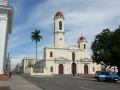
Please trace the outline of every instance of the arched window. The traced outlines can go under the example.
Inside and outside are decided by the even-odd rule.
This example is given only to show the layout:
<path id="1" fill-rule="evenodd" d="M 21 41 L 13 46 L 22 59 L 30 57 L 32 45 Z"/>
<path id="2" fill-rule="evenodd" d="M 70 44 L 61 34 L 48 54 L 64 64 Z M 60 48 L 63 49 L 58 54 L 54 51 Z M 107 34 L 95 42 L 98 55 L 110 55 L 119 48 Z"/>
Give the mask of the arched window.
<path id="1" fill-rule="evenodd" d="M 54 23 L 54 32 L 55 30 L 55 21 Z"/>
<path id="2" fill-rule="evenodd" d="M 50 57 L 53 57 L 53 52 L 50 52 Z"/>
<path id="3" fill-rule="evenodd" d="M 95 67 L 93 67 L 93 72 L 95 72 Z"/>
<path id="4" fill-rule="evenodd" d="M 62 22 L 60 20 L 59 25 L 59 29 L 62 30 Z"/>
<path id="5" fill-rule="evenodd" d="M 53 67 L 51 65 L 50 70 L 50 72 L 53 72 Z"/>
<path id="6" fill-rule="evenodd" d="M 86 45 L 84 43 L 84 49 L 86 49 Z"/>
<path id="7" fill-rule="evenodd" d="M 80 45 L 77 46 L 80 48 Z"/>

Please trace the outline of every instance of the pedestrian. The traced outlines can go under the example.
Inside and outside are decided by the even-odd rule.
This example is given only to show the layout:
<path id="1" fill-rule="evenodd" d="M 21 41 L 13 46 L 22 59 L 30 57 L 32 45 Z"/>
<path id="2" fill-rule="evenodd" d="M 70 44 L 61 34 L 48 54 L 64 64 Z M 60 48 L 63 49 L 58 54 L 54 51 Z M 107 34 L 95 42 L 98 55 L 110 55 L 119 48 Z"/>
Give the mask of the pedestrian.
<path id="1" fill-rule="evenodd" d="M 11 78 L 12 72 L 13 71 L 9 71 L 9 78 Z"/>
<path id="2" fill-rule="evenodd" d="M 79 73 L 78 71 L 78 75 L 79 77 Z"/>
<path id="3" fill-rule="evenodd" d="M 53 76 L 53 71 L 52 73 L 52 78 Z"/>

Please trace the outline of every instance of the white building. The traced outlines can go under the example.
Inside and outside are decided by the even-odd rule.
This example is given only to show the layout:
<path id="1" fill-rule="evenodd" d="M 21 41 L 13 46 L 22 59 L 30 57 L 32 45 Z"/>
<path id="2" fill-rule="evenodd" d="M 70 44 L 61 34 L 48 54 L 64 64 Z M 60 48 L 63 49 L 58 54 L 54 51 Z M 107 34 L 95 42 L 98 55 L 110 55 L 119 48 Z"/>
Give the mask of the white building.
<path id="1" fill-rule="evenodd" d="M 54 37 L 54 46 L 48 46 L 44 47 L 44 59 L 43 59 L 37 63 L 38 70 L 40 66 L 43 70 L 44 68 L 44 73 L 47 75 L 52 74 L 50 73 L 57 74 L 72 74 L 73 72 L 77 74 L 77 73 L 88 74 L 94 74 L 96 70 L 101 70 L 101 65 L 97 65 L 97 64 L 92 62 L 94 61 L 92 60 L 88 50 L 87 49 L 87 41 L 86 39 L 82 34 L 79 39 L 75 41 L 79 44 L 75 45 L 76 44 L 72 45 L 67 46 L 69 47 L 64 47 L 64 33 L 65 35 L 64 28 L 64 21 L 65 19 L 63 14 L 59 11 L 55 14 L 55 15 L 53 19 L 54 21 L 54 33 L 53 31 Z M 72 57 L 72 53 L 75 53 L 75 61 L 73 64 Z"/>
<path id="2" fill-rule="evenodd" d="M 8 40 L 9 36 L 8 38 L 8 34 L 11 34 L 12 32 L 12 28 L 13 14 L 13 7 L 9 6 L 8 5 L 8 0 L 0 0 L 0 77 L 2 77 L 4 69 L 5 71 L 6 69 L 7 56 L 7 52 Z"/>
<path id="3" fill-rule="evenodd" d="M 32 57 L 24 57 L 21 63 L 21 68 L 20 68 L 22 73 L 28 73 L 29 72 L 29 68 L 31 67 L 28 66 L 29 64 L 34 66 L 34 65 L 36 61 L 36 59 Z"/>

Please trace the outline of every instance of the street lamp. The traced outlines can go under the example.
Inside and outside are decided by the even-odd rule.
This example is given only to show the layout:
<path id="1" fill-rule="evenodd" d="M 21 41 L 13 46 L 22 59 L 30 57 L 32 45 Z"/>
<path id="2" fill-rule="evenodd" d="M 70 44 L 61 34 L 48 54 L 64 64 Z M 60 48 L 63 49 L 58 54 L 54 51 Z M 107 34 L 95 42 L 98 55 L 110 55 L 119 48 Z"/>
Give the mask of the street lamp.
<path id="1" fill-rule="evenodd" d="M 74 73 L 74 66 L 75 54 L 76 53 L 72 52 L 72 57 L 73 63 L 72 68 L 73 66 L 73 76 L 75 76 Z"/>

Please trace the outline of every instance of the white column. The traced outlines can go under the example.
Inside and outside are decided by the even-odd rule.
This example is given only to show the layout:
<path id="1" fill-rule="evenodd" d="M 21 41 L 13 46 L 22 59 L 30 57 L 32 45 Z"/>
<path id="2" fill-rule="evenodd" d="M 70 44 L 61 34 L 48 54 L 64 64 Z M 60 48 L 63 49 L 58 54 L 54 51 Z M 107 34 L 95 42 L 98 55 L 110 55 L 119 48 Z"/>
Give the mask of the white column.
<path id="1" fill-rule="evenodd" d="M 30 71 L 30 76 L 33 72 L 33 68 L 31 66 Z"/>
<path id="2" fill-rule="evenodd" d="M 56 64 L 56 74 L 58 74 L 58 67 L 59 67 L 57 63 Z"/>
<path id="3" fill-rule="evenodd" d="M 63 64 L 64 68 L 64 74 L 66 74 L 66 63 Z"/>
<path id="4" fill-rule="evenodd" d="M 7 69 L 6 68 L 7 58 L 7 52 L 8 40 L 8 30 L 6 30 L 6 34 L 5 41 L 5 46 L 4 57 L 3 70 Z"/>
<path id="5" fill-rule="evenodd" d="M 5 57 L 5 52 L 6 44 L 5 46 L 6 42 L 6 33 L 7 29 L 6 31 L 7 23 L 7 18 L 3 20 L 2 21 L 0 17 L 0 74 L 4 74 L 3 73 L 4 68 L 3 68 Z"/>
<path id="6" fill-rule="evenodd" d="M 71 61 L 69 64 L 69 74 L 71 74 Z"/>
<path id="7" fill-rule="evenodd" d="M 78 61 L 77 66 L 77 73 L 81 74 L 80 73 L 80 65 Z"/>

